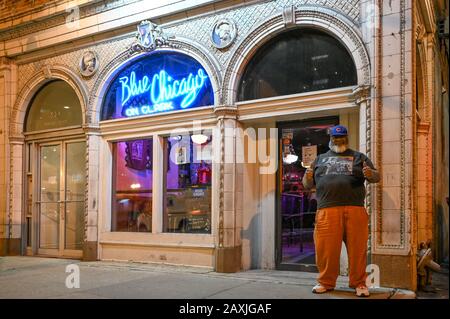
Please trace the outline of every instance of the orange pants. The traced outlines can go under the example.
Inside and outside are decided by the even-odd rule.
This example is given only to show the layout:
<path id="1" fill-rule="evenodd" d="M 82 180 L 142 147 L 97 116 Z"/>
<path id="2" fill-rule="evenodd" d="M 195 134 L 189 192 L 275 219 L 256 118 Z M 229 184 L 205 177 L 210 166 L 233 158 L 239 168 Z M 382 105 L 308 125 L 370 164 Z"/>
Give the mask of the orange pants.
<path id="1" fill-rule="evenodd" d="M 368 215 L 364 207 L 358 206 L 339 206 L 335 207 L 330 207 L 317 210 L 315 222 L 314 238 L 316 251 L 316 263 L 319 271 L 318 282 L 323 286 L 330 289 L 335 287 L 340 268 L 340 259 L 342 240 L 346 245 L 348 255 L 349 273 L 349 286 L 354 289 L 360 284 L 365 284 L 366 276 L 367 249 L 368 233 Z"/>

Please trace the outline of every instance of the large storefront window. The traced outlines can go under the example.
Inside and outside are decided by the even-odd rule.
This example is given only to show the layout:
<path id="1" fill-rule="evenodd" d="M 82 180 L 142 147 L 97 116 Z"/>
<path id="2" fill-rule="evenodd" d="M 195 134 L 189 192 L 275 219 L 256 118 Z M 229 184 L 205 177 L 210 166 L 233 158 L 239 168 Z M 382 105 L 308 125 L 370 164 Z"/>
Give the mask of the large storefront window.
<path id="1" fill-rule="evenodd" d="M 206 71 L 199 62 L 187 55 L 173 52 L 155 52 L 139 59 L 123 69 L 112 82 L 105 97 L 100 120 L 107 120 L 147 115 L 171 111 L 178 111 L 201 106 L 209 106 L 214 104 L 214 95 L 210 79 Z"/>
<path id="2" fill-rule="evenodd" d="M 112 231 L 141 232 L 152 232 L 152 181 L 153 169 L 164 176 L 164 185 L 155 185 L 164 189 L 164 203 L 163 232 L 211 233 L 211 135 L 192 134 L 185 137 L 165 137 L 165 158 L 164 165 L 153 167 L 152 158 L 153 152 L 151 139 L 126 140 L 113 143 Z M 178 52 L 156 51 L 136 59 L 120 70 L 110 84 L 104 98 L 100 116 L 102 120 L 110 120 L 186 110 L 192 108 L 214 105 L 214 93 L 211 81 L 204 67 L 192 57 Z M 168 155 L 173 151 L 173 158 Z"/>
<path id="3" fill-rule="evenodd" d="M 113 172 L 113 204 L 112 231 L 138 232 L 151 232 L 152 228 L 152 139 L 143 139 L 141 140 L 132 140 L 113 143 L 113 163 L 114 167 Z"/>
<path id="4" fill-rule="evenodd" d="M 211 165 L 212 161 L 212 139 L 211 134 L 207 133 L 193 135 L 173 136 L 165 139 L 166 148 L 165 165 L 167 165 L 165 171 L 165 185 L 164 194 L 165 198 L 164 227 L 165 232 L 211 233 L 211 195 L 212 169 Z"/>
<path id="5" fill-rule="evenodd" d="M 356 69 L 352 58 L 344 46 L 335 38 L 323 32 L 303 28 L 285 32 L 274 38 L 260 48 L 245 69 L 238 88 L 238 100 L 242 101 L 328 89 L 356 85 L 357 81 Z"/>

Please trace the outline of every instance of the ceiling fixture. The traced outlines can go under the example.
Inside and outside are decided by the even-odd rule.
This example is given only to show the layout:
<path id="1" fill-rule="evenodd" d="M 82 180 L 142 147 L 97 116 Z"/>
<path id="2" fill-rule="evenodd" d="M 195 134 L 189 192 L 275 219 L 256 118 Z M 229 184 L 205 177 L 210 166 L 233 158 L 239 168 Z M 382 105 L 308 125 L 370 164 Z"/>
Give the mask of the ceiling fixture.
<path id="1" fill-rule="evenodd" d="M 283 158 L 283 162 L 287 164 L 291 164 L 295 163 L 298 159 L 298 156 L 295 152 L 292 144 L 289 144 L 288 150 Z"/>
<path id="2" fill-rule="evenodd" d="M 202 134 L 193 134 L 191 137 L 192 142 L 196 143 L 194 144 L 199 144 L 199 145 L 203 144 L 207 142 L 209 137 L 208 136 L 201 133 Z"/>

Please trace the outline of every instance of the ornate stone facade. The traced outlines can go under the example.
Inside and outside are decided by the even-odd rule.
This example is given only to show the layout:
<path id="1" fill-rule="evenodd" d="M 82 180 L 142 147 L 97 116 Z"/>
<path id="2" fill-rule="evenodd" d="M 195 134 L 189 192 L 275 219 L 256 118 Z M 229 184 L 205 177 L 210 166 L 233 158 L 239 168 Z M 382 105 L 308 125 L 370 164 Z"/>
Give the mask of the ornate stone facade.
<path id="1" fill-rule="evenodd" d="M 370 156 L 383 175 L 382 183 L 368 188 L 367 206 L 371 216 L 370 259 L 381 266 L 382 284 L 415 289 L 415 252 L 418 241 L 433 239 L 433 164 L 433 108 L 437 92 L 432 83 L 435 77 L 436 31 L 423 21 L 423 14 L 433 14 L 415 1 L 349 0 L 278 0 L 266 1 L 204 3 L 194 9 L 188 2 L 181 4 L 172 3 L 173 13 L 156 7 L 146 8 L 148 15 L 140 20 L 150 19 L 161 27 L 172 39 L 155 50 L 172 50 L 188 54 L 200 62 L 211 76 L 216 103 L 212 112 L 201 113 L 203 117 L 215 123 L 221 133 L 220 146 L 221 165 L 218 176 L 216 259 L 222 272 L 241 269 L 242 231 L 244 191 L 235 190 L 243 183 L 243 169 L 237 164 L 224 164 L 226 143 L 236 144 L 241 142 L 224 134 L 224 127 L 241 128 L 247 106 L 237 105 L 235 96 L 240 77 L 248 61 L 261 45 L 287 29 L 306 26 L 324 31 L 340 39 L 353 58 L 357 71 L 357 86 L 348 92 L 338 92 L 333 96 L 318 96 L 330 103 L 313 111 L 326 111 L 337 101 L 348 104 L 359 112 L 359 148 Z M 85 258 L 96 259 L 99 255 L 100 214 L 104 214 L 99 207 L 101 188 L 99 165 L 104 144 L 99 114 L 104 94 L 120 67 L 144 54 L 131 48 L 134 42 L 137 15 L 100 22 L 105 15 L 118 16 L 124 11 L 136 9 L 143 1 L 110 0 L 101 2 L 89 2 L 78 8 L 78 16 L 84 31 L 80 36 L 72 30 L 54 43 L 43 41 L 58 35 L 72 12 L 61 6 L 53 11 L 38 2 L 35 11 L 47 12 L 47 16 L 34 23 L 18 23 L 13 27 L 0 26 L 0 147 L 5 155 L 0 157 L 0 194 L 7 194 L 0 205 L 0 237 L 6 239 L 21 239 L 22 196 L 23 127 L 27 108 L 33 96 L 44 84 L 53 79 L 62 79 L 71 85 L 80 99 L 83 112 L 83 127 L 87 141 L 86 165 L 85 242 Z M 221 18 L 236 22 L 237 37 L 229 47 L 218 49 L 211 42 L 211 29 Z M 99 68 L 91 77 L 84 78 L 78 71 L 79 61 L 87 50 L 97 53 Z M 424 66 L 421 72 L 423 87 L 422 105 L 416 99 L 416 43 L 417 53 Z M 262 252 L 260 267 L 273 267 L 274 248 L 269 245 Z M 298 106 L 295 112 L 308 112 L 307 103 L 300 98 L 292 97 L 290 103 Z M 268 113 L 272 112 L 270 103 L 266 106 L 253 106 Z M 14 22 L 14 16 L 3 16 L 0 23 Z M 273 180 L 264 185 L 268 195 Z M 24 17 L 31 13 L 26 10 L 17 14 Z M 419 121 L 414 108 L 419 103 Z M 88 22 L 91 17 L 98 17 L 98 22 Z M 267 229 L 268 239 L 275 235 Z M 448 206 L 443 215 L 448 217 Z M 38 34 L 45 40 L 36 40 Z"/>

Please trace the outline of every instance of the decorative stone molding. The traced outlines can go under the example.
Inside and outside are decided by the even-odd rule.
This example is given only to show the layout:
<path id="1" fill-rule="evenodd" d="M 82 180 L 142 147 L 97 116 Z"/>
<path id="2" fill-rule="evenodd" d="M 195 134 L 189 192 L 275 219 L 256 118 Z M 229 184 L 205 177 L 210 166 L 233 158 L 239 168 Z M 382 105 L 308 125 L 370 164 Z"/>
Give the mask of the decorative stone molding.
<path id="1" fill-rule="evenodd" d="M 223 189 L 224 191 L 225 161 L 225 125 L 224 120 L 222 116 L 218 121 L 219 128 L 220 134 L 220 157 L 219 180 L 219 212 L 218 235 L 218 244 L 219 248 L 225 247 L 224 246 L 224 194 Z"/>
<path id="2" fill-rule="evenodd" d="M 297 8 L 306 8 L 308 4 L 314 12 L 325 11 L 330 15 L 345 19 L 347 25 L 353 25 L 358 20 L 359 12 L 359 0 L 336 1 L 327 1 L 326 7 L 320 7 L 316 5 L 317 0 L 278 0 L 266 2 L 257 2 L 247 5 L 237 6 L 230 9 L 217 12 L 212 12 L 197 18 L 183 19 L 171 24 L 162 25 L 168 34 L 176 35 L 178 40 L 191 44 L 190 48 L 195 51 L 198 47 L 202 51 L 201 55 L 207 56 L 217 70 L 217 81 L 221 86 L 222 82 L 221 74 L 232 57 L 239 53 L 236 49 L 248 36 L 256 26 L 276 15 L 280 15 L 285 7 L 293 5 Z M 19 64 L 18 88 L 19 92 L 30 79 L 30 75 L 34 74 L 40 70 L 43 64 L 54 65 L 62 65 L 76 72 L 80 58 L 85 50 L 93 50 L 97 52 L 99 57 L 100 68 L 92 77 L 85 79 L 84 84 L 90 94 L 89 104 L 91 102 L 91 97 L 97 93 L 99 79 L 106 79 L 103 70 L 110 71 L 113 64 L 123 58 L 124 51 L 133 43 L 132 34 L 123 34 L 116 38 L 100 42 L 79 50 L 67 52 L 54 56 L 50 56 L 35 62 Z M 216 48 L 211 44 L 210 31 L 217 19 L 228 19 L 238 21 L 239 32 L 230 50 L 221 50 Z M 104 8 L 99 8 L 97 3 L 80 8 L 80 19 L 86 14 L 99 13 L 119 6 L 116 1 L 109 1 Z M 41 22 L 37 22 L 27 26 L 25 34 L 28 34 L 54 26 L 50 23 L 51 17 L 43 27 L 38 27 Z M 91 122 L 92 108 L 88 109 L 86 122 Z M 13 32 L 15 38 L 21 33 Z M 216 98 L 217 104 L 223 104 Z M 128 58 L 138 53 L 132 53 Z M 217 96 L 221 93 L 217 91 Z"/>
<path id="3" fill-rule="evenodd" d="M 98 125 L 96 124 L 92 124 L 88 123 L 83 125 L 83 129 L 86 134 L 94 135 L 98 135 L 100 133 L 100 129 Z"/>
<path id="4" fill-rule="evenodd" d="M 238 30 L 237 29 L 236 24 L 233 20 L 229 19 L 221 19 L 216 22 L 213 27 L 211 31 L 211 43 L 218 49 L 222 50 L 226 49 L 232 45 L 236 39 Z"/>
<path id="5" fill-rule="evenodd" d="M 285 27 L 295 26 L 295 6 L 293 5 L 290 6 L 287 6 L 283 8 L 283 19 Z"/>
<path id="6" fill-rule="evenodd" d="M 33 23 L 24 23 L 12 28 L 10 28 L 0 33 L 0 41 L 9 40 L 15 38 L 24 36 L 50 28 L 65 24 L 70 12 L 63 11 L 55 16 L 48 15 L 48 17 L 38 21 L 33 21 Z M 275 7 L 284 6 L 289 3 L 297 6 L 306 4 L 313 5 L 319 2 L 345 14 L 354 21 L 358 21 L 359 15 L 359 4 L 360 0 L 333 0 L 329 1 L 309 0 L 281 0 L 276 1 L 271 1 L 267 3 L 257 4 L 264 7 L 269 6 Z M 126 1 L 120 0 L 108 0 L 106 1 L 96 2 L 88 4 L 79 8 L 79 19 L 86 18 L 92 16 L 136 2 L 142 1 L 144 0 L 130 0 Z"/>
<path id="7" fill-rule="evenodd" d="M 45 65 L 42 69 L 42 71 L 44 75 L 45 79 L 51 79 L 52 77 L 52 71 L 50 65 Z"/>
<path id="8" fill-rule="evenodd" d="M 405 90 L 406 92 L 406 66 L 405 62 L 406 48 L 406 36 L 405 32 L 406 24 L 406 0 L 400 0 L 400 58 L 401 62 L 400 67 L 400 129 L 401 135 L 400 139 L 401 153 L 401 161 L 400 166 L 401 170 L 400 191 L 400 211 L 401 215 L 400 224 L 400 243 L 394 247 L 396 248 L 403 249 L 405 253 L 409 253 L 409 248 L 410 244 L 406 226 L 409 224 L 406 214 L 406 207 L 405 202 L 408 191 L 405 186 L 406 180 L 405 172 L 406 156 L 406 147 L 405 143 L 406 137 L 405 123 L 406 113 L 405 109 L 406 105 Z"/>
<path id="9" fill-rule="evenodd" d="M 229 63 L 230 59 L 239 53 L 238 47 L 250 36 L 255 28 L 269 20 L 275 16 L 282 14 L 285 7 L 294 6 L 297 10 L 308 6 L 318 11 L 327 10 L 333 16 L 342 17 L 357 29 L 356 26 L 359 22 L 359 6 L 360 0 L 331 0 L 327 1 L 317 0 L 276 0 L 272 1 L 261 1 L 246 5 L 212 13 L 198 18 L 180 21 L 163 27 L 172 34 L 192 39 L 201 44 L 210 51 L 210 53 L 216 57 L 224 70 Z M 214 47 L 210 40 L 210 32 L 218 19 L 231 19 L 237 22 L 237 27 L 239 31 L 231 49 L 229 50 L 221 50 Z M 280 22 L 284 28 L 284 23 L 281 18 Z"/>
<path id="10" fill-rule="evenodd" d="M 352 92 L 354 97 L 357 104 L 359 104 L 370 99 L 370 97 L 371 87 L 367 85 L 363 85 L 356 87 Z"/>
<path id="11" fill-rule="evenodd" d="M 218 235 L 218 244 L 219 248 L 224 248 L 224 213 L 224 197 L 225 157 L 225 122 L 227 119 L 236 120 L 237 118 L 237 107 L 233 106 L 227 106 L 221 105 L 214 108 L 214 113 L 218 119 L 218 123 L 220 134 L 220 157 L 219 180 L 220 180 L 219 187 L 219 212 Z"/>
<path id="12" fill-rule="evenodd" d="M 132 44 L 129 49 L 131 55 L 137 53 L 154 51 L 157 48 L 177 48 L 180 46 L 172 41 L 174 38 L 173 36 L 169 36 L 163 31 L 161 27 L 155 24 L 150 21 L 146 20 L 141 22 L 138 26 L 138 30 L 135 35 L 136 40 Z"/>
<path id="13" fill-rule="evenodd" d="M 369 58 L 362 40 L 359 34 L 358 29 L 348 18 L 327 8 L 315 6 L 315 7 L 300 6 L 295 13 L 295 23 L 298 27 L 307 26 L 316 28 L 333 35 L 341 40 L 353 57 L 356 65 L 358 80 L 358 85 L 370 86 L 370 65 Z M 240 44 L 237 48 L 225 69 L 224 75 L 221 104 L 233 105 L 235 102 L 235 97 L 240 76 L 249 60 L 261 45 L 285 30 L 285 26 L 283 15 L 278 13 L 254 28 Z"/>
<path id="14" fill-rule="evenodd" d="M 12 63 L 12 59 L 11 59 L 4 57 L 0 57 L 0 68 L 9 67 Z"/>
<path id="15" fill-rule="evenodd" d="M 32 23 L 24 23 L 8 29 L 0 33 L 0 41 L 10 40 L 11 39 L 24 36 L 41 31 L 67 23 L 67 17 L 71 14 L 70 10 L 65 10 L 56 15 L 50 15 L 42 20 L 32 21 Z M 79 7 L 79 15 L 78 19 L 81 19 L 96 15 L 114 9 L 142 0 L 129 0 L 125 1 L 121 0 L 105 0 L 107 1 L 96 2 Z M 69 5 L 67 9 L 72 8 Z"/>
<path id="16" fill-rule="evenodd" d="M 214 112 L 214 113 L 218 118 L 222 118 L 237 119 L 238 114 L 238 110 L 236 106 L 226 106 L 223 105 L 215 107 Z"/>
<path id="17" fill-rule="evenodd" d="M 428 134 L 430 131 L 431 123 L 429 122 L 425 122 L 421 121 L 417 126 L 417 132 L 423 134 Z"/>
<path id="18" fill-rule="evenodd" d="M 406 255 L 410 254 L 411 242 L 411 237 L 410 233 L 413 222 L 411 219 L 411 211 L 406 205 L 407 200 L 411 203 L 410 193 L 406 184 L 408 180 L 406 168 L 406 116 L 406 87 L 407 83 L 406 78 L 406 37 L 407 33 L 405 32 L 407 20 L 406 17 L 406 0 L 399 0 L 400 4 L 400 30 L 399 35 L 400 39 L 400 81 L 399 85 L 400 89 L 399 96 L 400 110 L 399 119 L 400 125 L 399 129 L 400 133 L 400 194 L 399 217 L 399 233 L 400 237 L 398 243 L 386 243 L 383 239 L 383 183 L 382 179 L 376 186 L 375 219 L 376 228 L 372 230 L 373 242 L 372 249 L 373 253 L 387 255 L 391 254 L 398 255 Z M 380 174 L 383 174 L 382 169 L 382 149 L 383 137 L 382 132 L 383 104 L 382 100 L 383 94 L 382 85 L 383 77 L 382 79 L 383 64 L 382 59 L 378 58 L 376 66 L 377 70 L 376 99 L 375 111 L 376 115 L 375 122 L 375 141 L 374 141 L 376 153 L 376 164 L 380 170 Z M 379 25 L 377 29 L 376 40 L 376 48 L 378 57 L 382 56 L 383 48 L 383 30 L 382 19 L 379 19 Z M 378 0 L 379 10 L 379 14 L 383 17 L 382 0 Z"/>
<path id="19" fill-rule="evenodd" d="M 32 98 L 37 91 L 45 84 L 52 80 L 57 79 L 65 81 L 73 88 L 77 95 L 80 102 L 83 121 L 85 124 L 86 120 L 85 116 L 87 104 L 87 90 L 82 81 L 75 72 L 63 65 L 51 65 L 53 66 L 46 65 L 40 70 L 31 76 L 31 77 L 24 85 L 17 96 L 17 98 L 11 113 L 10 132 L 10 136 L 19 135 L 23 133 L 23 127 L 26 113 Z"/>

